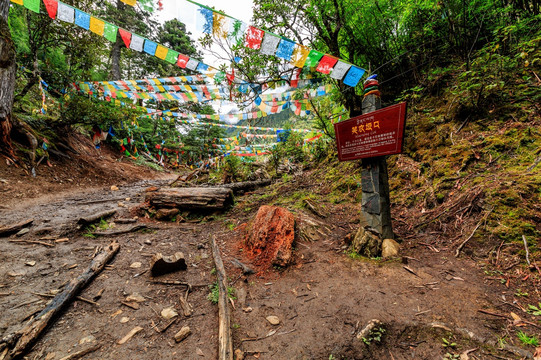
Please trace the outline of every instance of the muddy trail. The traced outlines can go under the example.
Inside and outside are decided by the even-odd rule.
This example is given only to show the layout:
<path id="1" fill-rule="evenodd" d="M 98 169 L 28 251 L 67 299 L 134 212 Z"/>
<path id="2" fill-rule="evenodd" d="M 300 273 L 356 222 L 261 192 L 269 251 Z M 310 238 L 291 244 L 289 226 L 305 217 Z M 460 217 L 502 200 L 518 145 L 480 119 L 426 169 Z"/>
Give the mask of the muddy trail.
<path id="1" fill-rule="evenodd" d="M 218 351 L 218 306 L 209 300 L 216 278 L 209 240 L 215 235 L 223 258 L 232 295 L 230 306 L 234 349 L 243 352 L 244 359 L 456 359 L 512 359 L 533 358 L 534 348 L 521 345 L 514 336 L 518 328 L 539 334 L 541 323 L 511 302 L 512 294 L 501 282 L 489 280 L 474 260 L 464 257 L 455 258 L 452 249 L 439 249 L 419 244 L 412 236 L 402 242 L 400 257 L 391 259 L 361 259 L 348 256 L 344 238 L 355 229 L 360 205 L 351 203 L 326 204 L 326 217 L 320 217 L 304 209 L 291 207 L 301 231 L 313 235 L 296 239 L 293 264 L 285 268 L 260 268 L 252 264 L 243 247 L 246 225 L 265 202 L 266 187 L 236 198 L 236 204 L 229 211 L 210 214 L 182 214 L 173 221 L 157 221 L 144 216 L 140 209 L 149 187 L 167 187 L 167 180 L 149 180 L 128 184 L 83 190 L 74 188 L 68 193 L 43 196 L 0 209 L 1 226 L 33 219 L 22 233 L 0 238 L 0 330 L 4 336 L 11 334 L 43 309 L 66 284 L 84 271 L 97 253 L 114 241 L 119 242 L 120 250 L 104 270 L 85 287 L 24 356 L 28 359 L 60 359 L 86 349 L 91 349 L 84 359 L 216 359 Z M 151 276 L 149 269 L 152 256 L 157 253 L 171 255 L 177 252 L 184 253 L 187 269 L 156 277 Z M 107 211 L 111 217 L 81 226 L 80 219 Z M 383 323 L 362 337 L 357 336 L 374 318 Z M 187 325 L 192 333 L 181 342 L 175 342 L 174 335 Z M 255 274 L 246 274 L 234 264 L 236 260 L 255 268 Z M 186 299 L 192 311 L 184 312 L 180 299 Z M 280 192 L 282 184 L 272 184 Z"/>

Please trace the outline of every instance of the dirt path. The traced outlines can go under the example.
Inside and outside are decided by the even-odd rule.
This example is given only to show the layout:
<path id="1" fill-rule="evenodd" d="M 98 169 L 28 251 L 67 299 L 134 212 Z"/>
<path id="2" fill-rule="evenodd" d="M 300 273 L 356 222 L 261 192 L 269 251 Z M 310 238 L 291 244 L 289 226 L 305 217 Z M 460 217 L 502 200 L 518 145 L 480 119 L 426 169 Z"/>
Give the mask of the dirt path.
<path id="1" fill-rule="evenodd" d="M 295 264 L 285 270 L 273 269 L 246 276 L 230 262 L 233 258 L 249 264 L 239 246 L 243 236 L 240 228 L 257 212 L 258 198 L 266 189 L 237 199 L 237 205 L 229 212 L 208 217 L 194 217 L 193 222 L 155 222 L 145 218 L 137 220 L 153 229 L 110 237 L 88 237 L 88 230 L 77 228 L 76 221 L 82 216 L 109 209 L 118 210 L 112 219 L 133 218 L 137 207 L 143 200 L 145 187 L 163 185 L 164 181 L 155 180 L 120 186 L 118 191 L 111 191 L 109 187 L 59 196 L 49 196 L 0 210 L 2 223 L 34 218 L 31 232 L 20 237 L 0 238 L 0 329 L 4 335 L 16 330 L 21 324 L 42 309 L 49 299 L 42 294 L 52 294 L 84 270 L 99 247 L 107 245 L 114 238 L 122 247 L 112 263 L 80 295 L 95 300 L 99 306 L 77 300 L 72 303 L 29 353 L 28 359 L 58 359 L 96 344 L 102 346 L 84 359 L 215 359 L 217 354 L 218 310 L 208 299 L 209 285 L 215 282 L 214 267 L 208 242 L 210 235 L 216 234 L 235 295 L 232 325 L 235 347 L 245 351 L 248 359 L 440 359 L 478 348 L 470 354 L 470 359 L 521 359 L 523 355 L 496 349 L 497 341 L 508 333 L 507 342 L 518 347 L 514 331 L 505 319 L 480 313 L 480 308 L 508 316 L 513 307 L 504 303 L 512 296 L 502 284 L 489 280 L 476 263 L 466 258 L 455 259 L 450 250 L 434 251 L 412 240 L 403 243 L 402 258 L 388 261 L 351 259 L 344 251 L 343 237 L 353 229 L 357 207 L 353 204 L 328 205 L 330 216 L 322 220 L 297 209 L 291 209 L 299 216 L 322 222 L 324 235 L 312 242 L 299 241 L 296 247 Z M 155 284 L 148 271 L 150 256 L 155 253 L 171 254 L 178 251 L 185 253 L 188 270 L 164 276 L 159 280 L 177 280 L 194 286 L 187 299 L 194 309 L 191 317 L 183 317 L 178 298 L 187 294 L 184 286 Z M 372 319 L 378 319 L 387 325 L 381 343 L 373 341 L 368 345 L 354 336 Z M 165 330 L 170 321 L 161 318 L 161 311 L 171 306 L 182 315 Z M 172 337 L 185 324 L 191 328 L 192 334 L 179 345 Z M 138 325 L 144 329 L 123 345 L 116 343 Z M 141 297 L 136 309 L 122 304 L 134 293 Z M 15 242 L 10 240 L 38 240 L 51 243 L 53 247 Z M 281 319 L 278 326 L 271 325 L 264 319 L 271 314 Z M 70 241 L 57 243 L 42 238 L 68 237 Z M 535 317 L 520 313 L 523 318 L 541 325 Z M 130 225 L 116 224 L 115 230 Z"/>

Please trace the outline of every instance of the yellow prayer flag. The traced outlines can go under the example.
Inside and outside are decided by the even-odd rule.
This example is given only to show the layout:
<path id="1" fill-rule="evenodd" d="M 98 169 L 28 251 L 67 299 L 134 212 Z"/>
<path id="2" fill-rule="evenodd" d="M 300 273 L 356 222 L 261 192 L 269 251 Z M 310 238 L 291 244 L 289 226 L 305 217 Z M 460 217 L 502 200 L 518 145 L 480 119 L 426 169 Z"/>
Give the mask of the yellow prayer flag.
<path id="1" fill-rule="evenodd" d="M 165 92 L 165 88 L 162 86 L 157 86 L 158 90 L 161 92 Z"/>
<path id="2" fill-rule="evenodd" d="M 136 2 L 136 0 L 120 0 L 124 3 L 131 6 L 135 6 Z"/>
<path id="3" fill-rule="evenodd" d="M 213 15 L 213 36 L 217 38 L 221 38 L 223 39 L 227 38 L 228 32 L 225 25 L 226 25 L 226 16 L 223 15 L 216 12 L 214 12 Z"/>
<path id="4" fill-rule="evenodd" d="M 101 36 L 103 36 L 104 32 L 105 22 L 101 20 L 94 17 L 91 17 L 90 20 L 90 30 L 95 33 Z"/>
<path id="5" fill-rule="evenodd" d="M 156 78 L 152 79 L 152 81 L 157 85 L 161 85 L 161 82 Z"/>
<path id="6" fill-rule="evenodd" d="M 310 49 L 309 49 L 305 46 L 298 44 L 296 44 L 292 57 L 291 62 L 291 64 L 297 67 L 302 68 L 304 65 L 310 52 Z"/>
<path id="7" fill-rule="evenodd" d="M 165 59 L 169 50 L 167 50 L 169 49 L 160 45 L 158 45 L 155 54 L 155 56 L 163 60 Z"/>
<path id="8" fill-rule="evenodd" d="M 21 5 L 23 5 L 23 0 L 11 0 L 11 2 Z"/>

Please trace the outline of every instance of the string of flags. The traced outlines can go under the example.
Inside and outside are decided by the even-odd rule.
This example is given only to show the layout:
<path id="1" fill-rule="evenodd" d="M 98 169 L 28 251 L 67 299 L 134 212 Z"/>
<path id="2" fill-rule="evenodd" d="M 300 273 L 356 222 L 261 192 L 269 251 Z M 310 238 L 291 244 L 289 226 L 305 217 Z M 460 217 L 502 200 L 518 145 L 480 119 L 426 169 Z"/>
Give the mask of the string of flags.
<path id="1" fill-rule="evenodd" d="M 276 128 L 258 127 L 238 125 L 215 123 L 201 122 L 197 120 L 178 119 L 177 122 L 182 124 L 193 125 L 212 126 L 224 128 L 231 128 L 248 130 L 255 131 L 262 131 L 273 132 L 275 133 L 279 131 L 291 131 L 305 133 L 318 132 L 320 131 L 316 131 L 308 129 L 290 129 Z"/>
<path id="2" fill-rule="evenodd" d="M 357 85 L 364 74 L 365 70 L 355 65 L 328 54 L 326 54 L 297 43 L 285 37 L 257 28 L 216 10 L 191 0 L 187 1 L 198 6 L 196 10 L 196 25 L 200 31 L 209 34 L 218 39 L 228 39 L 237 44 L 244 44 L 247 48 L 258 50 L 265 55 L 272 55 L 290 62 L 290 64 L 298 68 L 310 67 L 321 73 L 329 75 L 332 79 L 342 80 L 344 84 L 353 87 Z"/>

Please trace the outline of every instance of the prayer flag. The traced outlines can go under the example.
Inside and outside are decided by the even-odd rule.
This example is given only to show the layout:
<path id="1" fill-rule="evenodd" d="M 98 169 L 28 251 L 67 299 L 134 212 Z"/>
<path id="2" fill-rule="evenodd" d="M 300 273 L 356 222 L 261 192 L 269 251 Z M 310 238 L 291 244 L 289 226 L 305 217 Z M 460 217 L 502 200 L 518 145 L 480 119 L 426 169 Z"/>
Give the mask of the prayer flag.
<path id="1" fill-rule="evenodd" d="M 198 30 L 205 33 L 211 34 L 213 30 L 213 11 L 209 9 L 203 7 L 199 7 L 196 11 L 196 22 L 197 30 Z"/>
<path id="2" fill-rule="evenodd" d="M 101 20 L 94 17 L 91 17 L 89 26 L 91 31 L 101 36 L 105 35 L 104 34 L 105 22 Z"/>
<path id="3" fill-rule="evenodd" d="M 54 0 L 44 0 L 44 3 L 49 16 L 53 19 L 55 19 L 57 14 L 58 6 L 58 1 Z"/>
<path id="4" fill-rule="evenodd" d="M 281 39 L 276 52 L 276 56 L 289 61 L 290 60 L 293 53 L 295 47 L 295 43 L 286 39 Z"/>
<path id="5" fill-rule="evenodd" d="M 180 54 L 177 61 L 177 66 L 178 66 L 182 68 L 186 68 L 187 62 L 189 61 L 189 57 L 185 55 L 181 54 Z"/>
<path id="6" fill-rule="evenodd" d="M 40 13 L 40 0 L 24 0 L 24 6 L 28 9 L 34 12 L 39 13 Z"/>
<path id="7" fill-rule="evenodd" d="M 118 30 L 122 39 L 124 42 L 127 48 L 131 47 L 130 46 L 132 34 L 129 32 L 121 28 L 118 29 Z"/>
<path id="8" fill-rule="evenodd" d="M 352 65 L 343 81 L 346 85 L 353 87 L 355 87 L 358 83 L 364 74 L 365 70 Z"/>
<path id="9" fill-rule="evenodd" d="M 163 60 L 165 60 L 165 59 L 167 56 L 169 49 L 161 45 L 157 45 L 157 50 L 156 48 L 155 56 Z"/>
<path id="10" fill-rule="evenodd" d="M 157 43 L 154 42 L 147 39 L 145 39 L 144 47 L 143 51 L 151 55 L 155 55 L 157 47 Z"/>
<path id="11" fill-rule="evenodd" d="M 108 40 L 112 42 L 116 42 L 117 37 L 118 27 L 114 25 L 109 23 L 105 23 L 104 30 L 104 37 Z"/>
<path id="12" fill-rule="evenodd" d="M 144 38 L 135 34 L 132 34 L 130 45 L 130 49 L 131 49 L 135 50 L 139 52 L 143 51 Z"/>
<path id="13" fill-rule="evenodd" d="M 276 52 L 277 47 L 280 41 L 280 38 L 268 32 L 265 32 L 265 34 L 261 44 L 261 53 L 267 55 L 274 55 Z"/>
<path id="14" fill-rule="evenodd" d="M 326 74 L 329 74 L 332 69 L 334 66 L 338 61 L 338 59 L 329 55 L 324 55 L 321 59 L 317 67 L 316 66 L 316 71 Z"/>
<path id="15" fill-rule="evenodd" d="M 252 26 L 249 26 L 247 31 L 246 34 L 246 46 L 252 49 L 260 49 L 263 38 L 265 34 L 265 32 Z"/>
<path id="16" fill-rule="evenodd" d="M 294 49 L 291 61 L 292 65 L 301 68 L 305 66 L 305 62 L 306 62 L 309 55 L 310 51 L 307 47 L 299 44 L 296 44 L 295 49 Z"/>
<path id="17" fill-rule="evenodd" d="M 89 30 L 90 24 L 90 15 L 84 12 L 77 9 L 75 9 L 75 24 L 78 26 L 87 30 Z"/>
<path id="18" fill-rule="evenodd" d="M 212 32 L 214 37 L 219 38 L 225 39 L 227 36 L 227 20 L 226 16 L 215 12 L 213 15 L 213 30 Z"/>
<path id="19" fill-rule="evenodd" d="M 343 78 L 351 66 L 351 64 L 346 63 L 342 61 L 338 61 L 334 67 L 329 77 L 339 80 L 343 79 Z"/>
<path id="20" fill-rule="evenodd" d="M 191 58 L 190 59 L 187 63 L 186 68 L 190 70 L 195 71 L 198 65 L 199 61 L 195 59 Z"/>
<path id="21" fill-rule="evenodd" d="M 61 2 L 59 2 L 58 6 L 57 17 L 58 19 L 66 22 L 73 23 L 74 21 L 74 8 L 71 7 Z"/>
<path id="22" fill-rule="evenodd" d="M 164 60 L 172 64 L 176 64 L 178 60 L 179 54 L 178 52 L 171 49 L 169 49 L 167 54 Z"/>
<path id="23" fill-rule="evenodd" d="M 197 71 L 202 73 L 208 70 L 209 66 L 205 64 L 200 62 L 197 67 L 196 69 Z"/>
<path id="24" fill-rule="evenodd" d="M 131 6 L 135 6 L 136 2 L 136 0 L 120 0 L 124 3 Z"/>
<path id="25" fill-rule="evenodd" d="M 230 21 L 229 26 L 229 33 L 228 38 L 232 41 L 234 45 L 240 44 L 240 43 L 244 37 L 244 35 L 246 31 L 247 25 L 239 20 L 234 20 L 236 21 Z"/>
<path id="26" fill-rule="evenodd" d="M 23 0 L 11 0 L 11 2 L 15 3 L 22 6 L 24 5 L 23 2 Z"/>
<path id="27" fill-rule="evenodd" d="M 318 65 L 319 61 L 323 56 L 324 54 L 320 52 L 315 50 L 311 50 L 308 55 L 304 65 L 306 67 L 314 67 Z"/>

